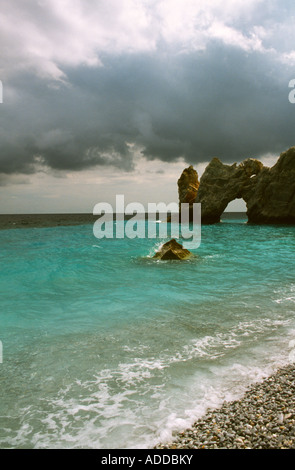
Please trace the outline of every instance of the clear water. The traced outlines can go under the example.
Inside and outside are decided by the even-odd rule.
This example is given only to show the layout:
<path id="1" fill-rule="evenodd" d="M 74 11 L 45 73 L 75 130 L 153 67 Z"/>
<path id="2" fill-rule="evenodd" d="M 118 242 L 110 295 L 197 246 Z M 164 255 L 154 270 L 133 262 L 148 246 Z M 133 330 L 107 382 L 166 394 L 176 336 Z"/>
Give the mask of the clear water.
<path id="1" fill-rule="evenodd" d="M 0 337 L 3 347 L 3 361 L 0 365 L 1 398 L 0 403 L 0 447 L 5 448 L 146 448 L 171 438 L 173 432 L 184 428 L 203 415 L 208 407 L 217 407 L 225 400 L 238 398 L 249 384 L 262 378 L 289 361 L 290 343 L 295 337 L 294 305 L 295 301 L 295 227 L 279 226 L 250 226 L 240 219 L 202 227 L 202 242 L 196 253 L 198 257 L 184 262 L 151 260 L 151 256 L 163 240 L 144 239 L 98 240 L 93 236 L 92 225 L 0 231 L 0 288 L 1 292 Z"/>

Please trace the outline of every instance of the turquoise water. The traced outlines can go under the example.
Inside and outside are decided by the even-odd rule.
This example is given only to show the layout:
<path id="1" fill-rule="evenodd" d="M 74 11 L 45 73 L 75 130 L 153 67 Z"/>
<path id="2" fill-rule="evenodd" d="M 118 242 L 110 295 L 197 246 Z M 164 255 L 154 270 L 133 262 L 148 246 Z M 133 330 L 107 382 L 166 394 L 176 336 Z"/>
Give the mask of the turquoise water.
<path id="1" fill-rule="evenodd" d="M 1 300 L 0 331 L 3 353 L 0 375 L 1 392 L 0 409 L 1 422 L 0 447 L 5 448 L 145 448 L 171 438 L 173 432 L 182 429 L 204 414 L 207 408 L 221 405 L 222 401 L 239 397 L 250 383 L 261 379 L 280 365 L 288 363 L 295 332 L 294 306 L 295 302 L 295 226 L 253 226 L 245 224 L 245 220 L 238 219 L 211 226 L 202 226 L 202 245 L 194 252 L 199 256 L 186 262 L 152 260 L 151 256 L 164 240 L 146 239 L 95 239 L 91 225 L 65 227 L 0 230 L 1 261 L 0 282 Z"/>

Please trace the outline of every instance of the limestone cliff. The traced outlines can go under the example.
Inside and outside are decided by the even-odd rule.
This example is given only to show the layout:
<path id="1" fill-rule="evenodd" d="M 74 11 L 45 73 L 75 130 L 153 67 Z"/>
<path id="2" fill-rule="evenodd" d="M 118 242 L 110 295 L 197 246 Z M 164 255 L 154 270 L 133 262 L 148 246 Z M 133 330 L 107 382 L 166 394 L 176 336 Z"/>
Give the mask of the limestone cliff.
<path id="1" fill-rule="evenodd" d="M 178 181 L 178 185 L 179 201 L 181 203 L 190 203 L 194 202 L 195 198 L 196 198 L 199 186 L 198 175 L 197 171 L 191 166 L 182 172 L 182 174 Z"/>
<path id="2" fill-rule="evenodd" d="M 263 167 L 262 171 L 255 179 L 251 179 L 249 185 L 244 190 L 243 197 L 247 205 L 248 222 L 259 223 L 278 223 L 295 224 L 295 147 L 293 147 L 282 153 L 276 164 L 271 168 Z"/>
<path id="3" fill-rule="evenodd" d="M 190 166 L 183 171 L 181 176 L 178 181 L 179 204 L 184 203 L 189 203 L 189 210 L 190 218 L 192 218 L 192 204 L 195 202 L 200 184 L 198 179 L 198 175 L 197 171 L 192 167 L 194 166 Z"/>
<path id="4" fill-rule="evenodd" d="M 262 163 L 254 159 L 247 159 L 238 165 L 225 165 L 217 157 L 213 159 L 206 168 L 199 184 L 197 173 L 192 167 L 186 168 L 178 181 L 179 195 L 179 202 L 202 203 L 202 223 L 212 223 L 219 222 L 222 214 L 229 202 L 237 198 L 243 198 L 247 206 L 248 223 L 280 223 L 295 224 L 295 146 L 281 154 L 277 162 L 272 168 L 264 167 Z"/>

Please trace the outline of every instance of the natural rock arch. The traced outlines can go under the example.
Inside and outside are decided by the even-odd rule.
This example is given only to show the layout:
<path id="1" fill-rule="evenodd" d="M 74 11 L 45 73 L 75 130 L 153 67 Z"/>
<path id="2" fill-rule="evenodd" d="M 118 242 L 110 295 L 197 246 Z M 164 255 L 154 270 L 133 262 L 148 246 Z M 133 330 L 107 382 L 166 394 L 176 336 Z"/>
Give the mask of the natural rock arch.
<path id="1" fill-rule="evenodd" d="M 217 158 L 213 158 L 207 167 L 199 182 L 197 173 L 192 166 L 184 170 L 178 182 L 179 196 L 179 202 L 189 202 L 192 208 L 193 202 L 201 203 L 202 213 L 202 223 L 218 223 L 222 214 L 229 203 L 234 199 L 241 198 L 246 202 L 248 222 L 259 223 L 295 223 L 295 146 L 280 155 L 278 162 L 272 168 L 264 167 L 260 161 L 250 158 L 239 164 L 225 165 Z"/>
<path id="2" fill-rule="evenodd" d="M 244 199 L 240 198 L 237 198 L 229 203 L 226 208 L 223 214 L 222 213 L 221 221 L 223 218 L 224 213 L 230 212 L 228 213 L 237 212 L 246 213 L 247 208 Z"/>

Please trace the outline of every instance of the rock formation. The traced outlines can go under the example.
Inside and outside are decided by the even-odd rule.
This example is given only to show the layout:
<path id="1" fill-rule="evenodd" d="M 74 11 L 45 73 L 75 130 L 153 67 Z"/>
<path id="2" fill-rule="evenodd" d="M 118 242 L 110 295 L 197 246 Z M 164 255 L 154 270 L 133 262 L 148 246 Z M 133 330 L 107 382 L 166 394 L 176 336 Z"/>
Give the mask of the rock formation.
<path id="1" fill-rule="evenodd" d="M 243 197 L 247 205 L 248 222 L 259 223 L 276 223 L 295 224 L 295 147 L 293 147 L 282 153 L 276 164 L 271 168 L 264 167 L 258 176 L 250 180 L 249 186 L 245 189 Z"/>
<path id="2" fill-rule="evenodd" d="M 191 166 L 184 170 L 181 176 L 178 181 L 178 185 L 179 201 L 182 203 L 193 203 L 197 195 L 198 190 L 199 186 L 198 175 L 197 171 Z"/>
<path id="3" fill-rule="evenodd" d="M 181 176 L 178 181 L 178 185 L 179 203 L 189 203 L 189 210 L 190 218 L 192 218 L 192 213 L 193 203 L 195 202 L 200 184 L 198 179 L 198 175 L 197 171 L 192 167 L 194 166 L 190 166 L 183 171 Z"/>
<path id="4" fill-rule="evenodd" d="M 228 203 L 237 198 L 243 198 L 247 206 L 248 223 L 278 223 L 295 224 L 295 146 L 281 154 L 277 162 L 272 168 L 264 167 L 262 163 L 257 160 L 250 158 L 239 164 L 225 165 L 217 157 L 213 159 L 206 168 L 198 184 L 198 175 L 192 167 L 186 168 L 178 181 L 179 195 L 179 202 L 189 202 L 192 208 L 192 202 L 201 203 L 202 215 L 202 223 L 214 223 L 218 222 Z M 196 195 L 193 201 L 193 194 Z"/>
<path id="5" fill-rule="evenodd" d="M 181 244 L 179 244 L 174 238 L 163 245 L 162 246 L 158 252 L 152 257 L 156 259 L 167 260 L 184 260 L 189 258 L 193 255 L 192 254 L 189 250 L 183 248 Z"/>
<path id="6" fill-rule="evenodd" d="M 202 215 L 202 223 L 212 223 L 220 221 L 220 217 L 226 208 L 229 202 L 237 198 L 244 198 L 245 189 L 251 184 L 252 176 L 258 175 L 263 167 L 262 163 L 253 159 L 246 160 L 239 165 L 235 164 L 231 165 L 225 165 L 218 158 L 214 158 L 207 167 L 201 179 L 199 190 L 195 202 L 201 203 Z"/>

